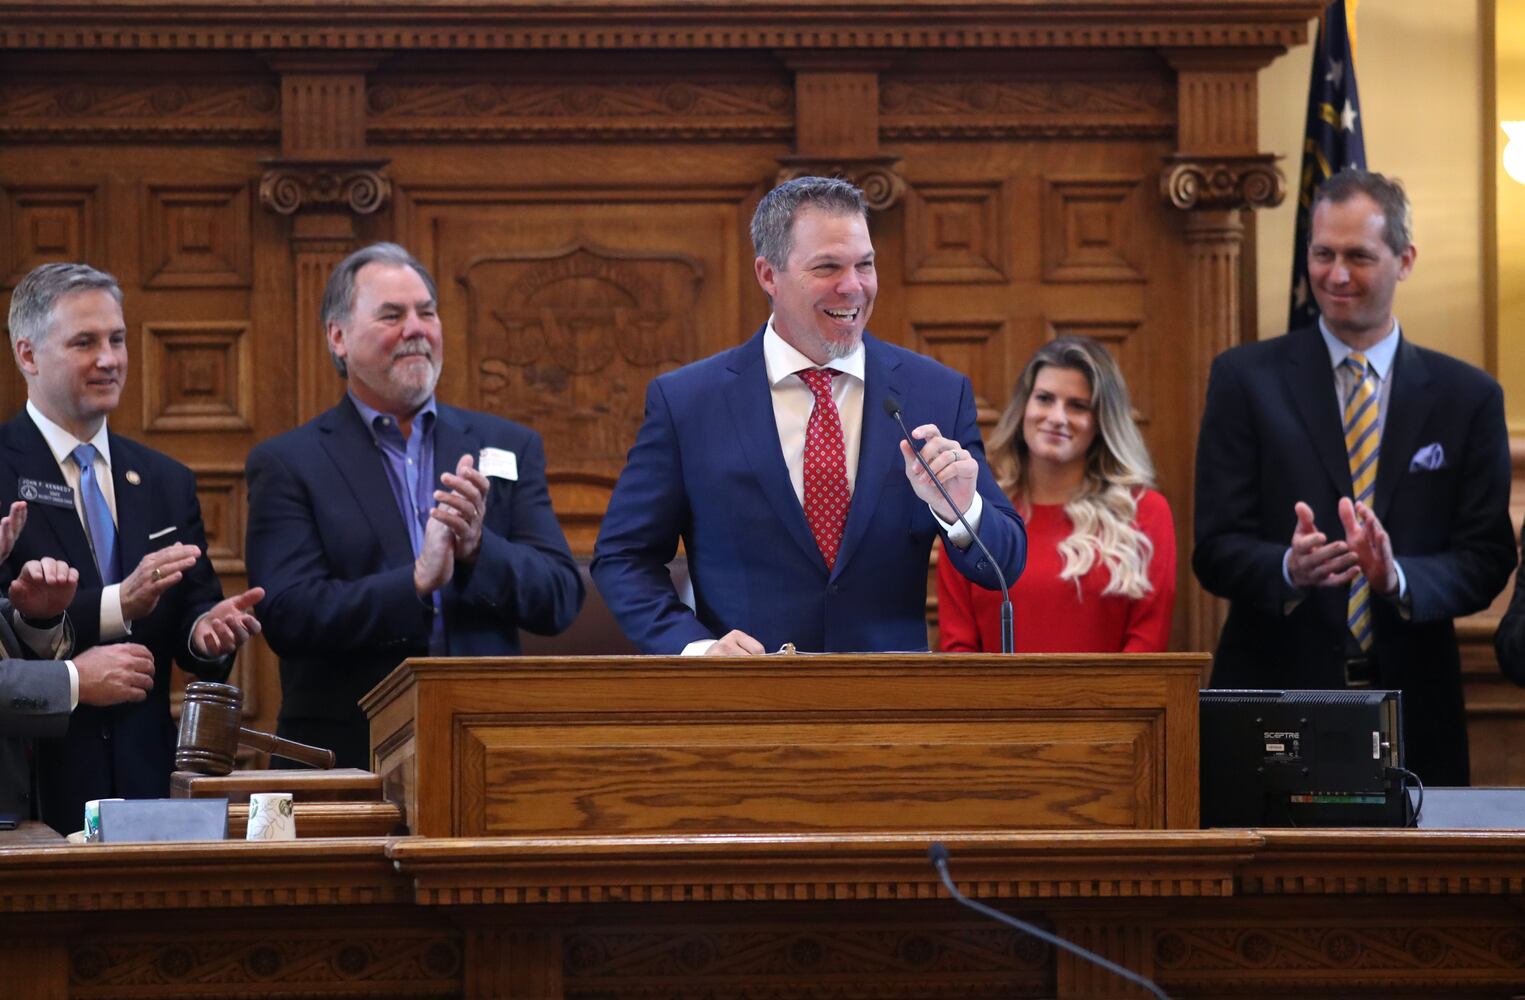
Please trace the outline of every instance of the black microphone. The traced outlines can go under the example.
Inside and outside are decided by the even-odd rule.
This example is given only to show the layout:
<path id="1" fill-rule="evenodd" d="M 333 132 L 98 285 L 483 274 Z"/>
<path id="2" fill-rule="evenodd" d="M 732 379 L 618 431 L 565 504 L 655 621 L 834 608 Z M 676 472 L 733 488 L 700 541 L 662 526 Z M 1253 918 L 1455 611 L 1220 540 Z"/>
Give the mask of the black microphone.
<path id="1" fill-rule="evenodd" d="M 933 842 L 928 849 L 928 857 L 938 872 L 943 883 L 955 901 L 980 913 L 1082 958 L 1148 991 L 1161 1000 L 1170 1000 L 1167 994 L 1150 980 L 1091 951 L 1034 925 L 964 896 L 957 888 L 948 871 L 949 852 L 941 842 Z"/>
<path id="2" fill-rule="evenodd" d="M 886 396 L 883 404 L 885 412 L 896 420 L 913 453 L 931 480 L 981 552 L 990 563 L 998 579 L 1001 596 L 1001 641 L 1003 654 L 1014 653 L 1013 609 L 1006 580 L 999 564 L 966 519 L 920 452 L 918 444 L 911 436 L 902 417 L 899 401 L 892 396 Z"/>

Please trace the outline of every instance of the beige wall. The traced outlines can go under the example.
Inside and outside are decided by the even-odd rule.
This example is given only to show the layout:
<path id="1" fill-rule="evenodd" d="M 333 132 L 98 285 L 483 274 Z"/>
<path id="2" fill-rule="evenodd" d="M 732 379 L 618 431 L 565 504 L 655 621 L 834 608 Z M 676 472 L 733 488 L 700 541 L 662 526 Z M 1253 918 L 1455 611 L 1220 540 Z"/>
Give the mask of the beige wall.
<path id="1" fill-rule="evenodd" d="M 1498 278 L 1497 285 L 1497 373 L 1506 390 L 1506 401 L 1512 434 L 1525 437 L 1525 184 L 1508 177 L 1500 166 L 1495 175 Z M 1505 0 L 1497 4 L 1497 20 L 1494 39 L 1496 59 L 1496 114 L 1499 121 L 1525 121 L 1525 1 Z M 1501 129 L 1496 135 L 1498 152 L 1501 158 L 1506 139 Z"/>
<path id="2" fill-rule="evenodd" d="M 1357 14 L 1357 70 L 1369 167 L 1402 178 L 1414 204 L 1415 241 L 1420 251 L 1414 273 L 1399 291 L 1396 310 L 1407 336 L 1486 368 L 1485 329 L 1485 138 L 1483 25 L 1488 0 L 1363 0 Z M 1299 172 L 1312 43 L 1275 62 L 1262 73 L 1260 93 L 1261 148 L 1284 156 L 1282 167 L 1291 186 Z M 1271 337 L 1285 330 L 1295 207 L 1295 190 L 1280 208 L 1259 214 L 1257 240 L 1259 337 Z M 1502 6 L 1525 6 L 1525 0 L 1505 0 Z"/>

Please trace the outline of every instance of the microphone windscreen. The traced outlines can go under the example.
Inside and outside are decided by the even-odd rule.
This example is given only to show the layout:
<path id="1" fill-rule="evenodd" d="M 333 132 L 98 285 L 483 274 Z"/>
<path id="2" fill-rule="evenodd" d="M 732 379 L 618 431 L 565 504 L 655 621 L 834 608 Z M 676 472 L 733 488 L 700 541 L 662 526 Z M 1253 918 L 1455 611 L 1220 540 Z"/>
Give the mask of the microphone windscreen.
<path id="1" fill-rule="evenodd" d="M 884 411 L 892 418 L 899 418 L 901 411 L 901 407 L 899 402 L 894 396 L 886 396 L 883 402 Z"/>
<path id="2" fill-rule="evenodd" d="M 932 842 L 929 847 L 928 852 L 928 857 L 930 861 L 934 866 L 947 863 L 949 859 L 949 852 L 945 846 L 940 842 Z"/>

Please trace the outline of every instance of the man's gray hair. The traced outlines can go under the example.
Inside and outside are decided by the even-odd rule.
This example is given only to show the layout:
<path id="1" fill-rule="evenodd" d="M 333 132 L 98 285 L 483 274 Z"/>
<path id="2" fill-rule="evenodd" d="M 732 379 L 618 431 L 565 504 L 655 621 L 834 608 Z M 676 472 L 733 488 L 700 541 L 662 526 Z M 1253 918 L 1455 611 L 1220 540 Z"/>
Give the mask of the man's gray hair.
<path id="1" fill-rule="evenodd" d="M 50 332 L 53 309 L 59 299 L 78 292 L 101 290 L 110 293 L 120 307 L 124 301 L 118 281 L 110 274 L 81 263 L 47 263 L 39 266 L 26 275 L 14 290 L 8 313 L 9 333 L 13 351 L 18 341 L 27 340 L 35 346 L 40 345 Z"/>
<path id="2" fill-rule="evenodd" d="M 807 175 L 776 186 L 761 199 L 751 221 L 750 231 L 755 253 L 777 268 L 785 268 L 793 243 L 793 222 L 801 207 L 815 207 L 833 215 L 859 214 L 867 220 L 868 210 L 862 190 L 846 180 Z"/>
<path id="3" fill-rule="evenodd" d="M 1352 167 L 1345 167 L 1325 180 L 1315 192 L 1310 211 L 1316 210 L 1320 203 L 1342 204 L 1357 194 L 1365 194 L 1377 204 L 1384 216 L 1383 241 L 1395 255 L 1401 256 L 1412 243 L 1411 205 L 1401 181 L 1380 173 Z"/>
<path id="4" fill-rule="evenodd" d="M 429 271 L 401 245 L 389 242 L 378 242 L 357 250 L 344 259 L 330 276 L 323 295 L 321 316 L 326 343 L 328 326 L 332 323 L 343 324 L 352 317 L 358 272 L 368 264 L 379 263 L 410 268 L 417 273 L 425 285 L 431 298 L 438 302 L 437 286 Z M 330 348 L 331 360 L 342 378 L 347 378 L 347 366 L 342 358 L 334 354 Z"/>

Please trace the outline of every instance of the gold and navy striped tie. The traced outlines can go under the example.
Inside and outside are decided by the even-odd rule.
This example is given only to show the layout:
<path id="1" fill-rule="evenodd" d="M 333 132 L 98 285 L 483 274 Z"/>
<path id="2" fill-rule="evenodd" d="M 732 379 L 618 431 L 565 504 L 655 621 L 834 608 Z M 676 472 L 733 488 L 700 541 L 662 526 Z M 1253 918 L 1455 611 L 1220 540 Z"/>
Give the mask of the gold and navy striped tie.
<path id="1" fill-rule="evenodd" d="M 1353 386 L 1345 404 L 1343 425 L 1352 482 L 1352 495 L 1355 501 L 1371 505 L 1377 473 L 1380 443 L 1379 398 L 1375 373 L 1362 353 L 1354 352 L 1343 363 L 1353 371 Z M 1371 591 L 1365 575 L 1358 575 L 1351 584 L 1347 605 L 1347 624 L 1363 652 L 1371 650 L 1373 639 L 1371 617 Z"/>

